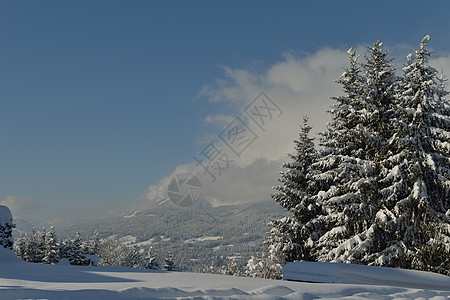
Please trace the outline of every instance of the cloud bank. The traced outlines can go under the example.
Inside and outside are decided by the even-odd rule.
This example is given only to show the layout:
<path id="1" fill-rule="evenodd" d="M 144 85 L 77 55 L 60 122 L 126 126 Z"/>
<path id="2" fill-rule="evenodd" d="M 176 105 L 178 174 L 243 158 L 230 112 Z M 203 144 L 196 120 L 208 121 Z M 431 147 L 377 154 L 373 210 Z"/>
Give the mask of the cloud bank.
<path id="1" fill-rule="evenodd" d="M 36 208 L 37 210 L 38 206 L 35 200 L 29 197 L 20 197 L 12 195 L 9 195 L 4 198 L 4 200 L 0 201 L 0 205 L 2 205 L 6 206 L 11 210 L 13 217 L 14 218 L 18 217 L 22 217 L 27 214 L 33 212 Z"/>

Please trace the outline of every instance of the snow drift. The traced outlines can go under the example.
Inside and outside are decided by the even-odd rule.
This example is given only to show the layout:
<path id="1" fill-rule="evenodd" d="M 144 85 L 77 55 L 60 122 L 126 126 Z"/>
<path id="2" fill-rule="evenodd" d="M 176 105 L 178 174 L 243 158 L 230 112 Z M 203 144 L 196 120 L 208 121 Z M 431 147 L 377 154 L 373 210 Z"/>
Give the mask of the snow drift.
<path id="1" fill-rule="evenodd" d="M 308 262 L 295 262 L 287 264 L 283 267 L 283 275 L 285 280 L 321 283 L 363 284 L 366 285 L 378 285 L 437 290 L 450 291 L 450 277 L 444 275 L 433 273 L 414 270 L 409 270 L 361 265 L 338 263 Z"/>

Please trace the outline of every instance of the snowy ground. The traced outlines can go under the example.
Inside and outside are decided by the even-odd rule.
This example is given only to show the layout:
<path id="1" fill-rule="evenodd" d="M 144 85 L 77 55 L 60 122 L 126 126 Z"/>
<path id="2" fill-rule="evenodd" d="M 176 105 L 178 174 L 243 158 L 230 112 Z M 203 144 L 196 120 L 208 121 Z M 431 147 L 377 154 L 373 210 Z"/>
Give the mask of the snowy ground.
<path id="1" fill-rule="evenodd" d="M 390 282 L 384 285 L 328 283 L 307 283 L 287 281 L 279 281 L 216 275 L 191 273 L 152 271 L 114 267 L 79 267 L 64 265 L 49 265 L 26 263 L 8 256 L 0 249 L 0 299 L 153 299 L 316 299 L 320 298 L 365 299 L 450 299 L 450 278 L 442 276 L 432 291 L 426 283 L 424 288 L 418 282 L 416 288 L 404 287 L 404 280 L 395 280 L 387 270 L 381 271 Z M 430 282 L 437 279 L 434 274 L 421 274 L 423 280 Z M 414 280 L 415 274 L 409 274 L 410 271 L 404 271 L 402 279 Z M 397 282 L 403 282 L 400 286 L 396 286 Z M 336 276 L 336 271 L 330 270 Z"/>

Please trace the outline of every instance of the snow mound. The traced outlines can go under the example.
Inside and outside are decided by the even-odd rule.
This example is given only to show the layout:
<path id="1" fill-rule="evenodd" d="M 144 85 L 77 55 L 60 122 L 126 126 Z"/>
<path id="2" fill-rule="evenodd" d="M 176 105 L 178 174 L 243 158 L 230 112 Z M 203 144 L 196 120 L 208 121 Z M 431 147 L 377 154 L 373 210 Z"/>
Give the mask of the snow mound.
<path id="1" fill-rule="evenodd" d="M 308 262 L 294 262 L 285 265 L 282 272 L 285 280 L 321 283 L 363 284 L 366 285 L 378 285 L 404 287 L 446 291 L 450 291 L 450 277 L 434 273 L 421 271 L 390 268 L 350 264 L 338 263 Z"/>
<path id="2" fill-rule="evenodd" d="M 11 224 L 12 225 L 13 220 L 11 212 L 9 208 L 3 205 L 0 205 L 0 225 L 3 226 L 7 224 Z"/>

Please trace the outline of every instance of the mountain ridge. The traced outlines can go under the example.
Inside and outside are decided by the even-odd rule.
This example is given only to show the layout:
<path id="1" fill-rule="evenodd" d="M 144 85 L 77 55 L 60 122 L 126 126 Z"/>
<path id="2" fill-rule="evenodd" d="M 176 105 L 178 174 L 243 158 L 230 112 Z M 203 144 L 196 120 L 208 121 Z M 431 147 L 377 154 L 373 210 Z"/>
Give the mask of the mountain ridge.
<path id="1" fill-rule="evenodd" d="M 124 213 L 117 216 L 95 220 L 57 230 L 60 239 L 66 236 L 74 237 L 75 232 L 79 232 L 83 239 L 87 239 L 97 230 L 101 238 L 114 235 L 118 238 L 125 238 L 123 242 L 130 246 L 136 246 L 145 251 L 151 245 L 161 261 L 169 250 L 172 253 L 180 271 L 197 271 L 209 266 L 218 267 L 228 260 L 233 259 L 239 264 L 243 264 L 259 249 L 265 238 L 266 234 L 271 228 L 267 225 L 271 218 L 278 218 L 285 214 L 284 210 L 273 201 L 266 201 L 244 204 L 232 204 L 220 206 L 212 206 L 209 202 L 203 201 L 188 208 L 180 208 L 167 203 L 147 209 Z"/>

